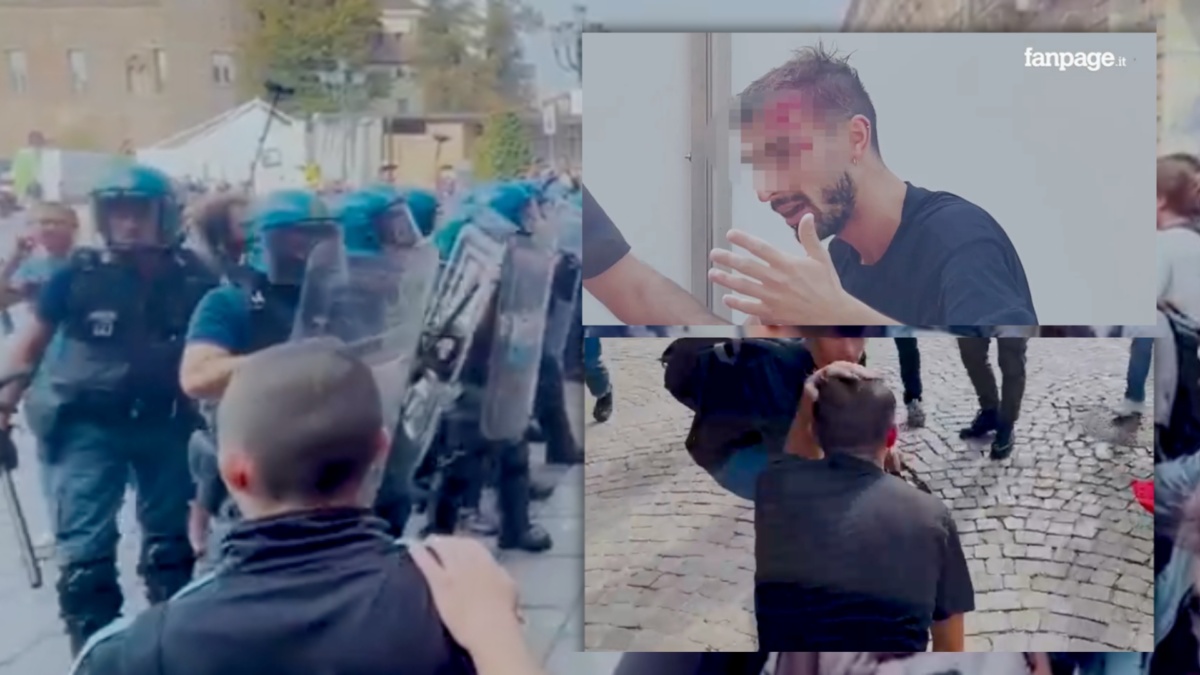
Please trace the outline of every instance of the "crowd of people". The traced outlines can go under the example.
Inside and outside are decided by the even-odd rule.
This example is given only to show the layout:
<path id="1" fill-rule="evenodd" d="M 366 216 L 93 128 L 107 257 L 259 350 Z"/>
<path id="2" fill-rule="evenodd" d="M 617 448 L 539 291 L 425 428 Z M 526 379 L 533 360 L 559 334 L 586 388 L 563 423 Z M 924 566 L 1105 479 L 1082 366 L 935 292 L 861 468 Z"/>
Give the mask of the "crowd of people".
<path id="1" fill-rule="evenodd" d="M 157 672 L 162 661 L 205 662 L 204 672 L 298 672 L 303 669 L 388 673 L 399 653 L 419 672 L 538 672 L 522 644 L 513 583 L 482 546 L 454 534 L 497 535 L 499 548 L 542 552 L 553 545 L 547 532 L 530 521 L 529 501 L 548 496 L 555 486 L 530 473 L 529 443 L 544 440 L 549 464 L 578 464 L 582 455 L 566 414 L 562 380 L 583 377 L 581 331 L 575 319 L 581 287 L 577 248 L 558 246 L 580 201 L 578 182 L 553 176 L 474 187 L 452 211 L 429 191 L 380 185 L 330 195 L 299 189 L 254 196 L 234 189 L 197 200 L 159 170 L 129 162 L 118 167 L 91 192 L 91 208 L 102 247 L 78 246 L 78 214 L 67 205 L 37 202 L 24 213 L 15 250 L 4 266 L 4 307 L 27 301 L 33 315 L 10 342 L 7 368 L 26 376 L 0 391 L 0 426 L 9 429 L 18 408 L 36 441 L 42 495 L 50 510 L 60 613 L 82 674 Z M 426 324 L 441 302 L 461 302 L 453 283 L 479 261 L 461 249 L 482 235 L 506 250 L 521 246 L 551 262 L 544 272 L 516 269 L 515 255 L 492 260 L 497 267 L 469 280 L 481 309 L 468 325 Z M 124 603 L 116 566 L 118 511 L 129 486 L 134 490 L 141 541 L 138 569 L 152 609 L 130 620 L 118 620 Z M 442 418 L 430 448 L 408 436 L 404 409 L 422 377 L 447 384 L 453 399 L 420 412 Z M 534 298 L 532 326 L 546 333 L 573 324 L 567 339 L 513 338 L 505 299 L 516 288 Z M 428 514 L 423 543 L 401 545 L 415 508 Z M 502 400 L 516 435 L 495 434 L 495 400 Z M 482 492 L 495 487 L 500 517 L 480 510 Z M 530 395 L 507 391 L 518 364 Z M 381 375 L 380 361 L 403 370 L 398 384 Z M 312 266 L 323 251 L 334 274 L 316 275 Z M 361 646 L 355 650 L 325 648 L 349 640 Z M 395 602 L 376 602 L 384 588 L 395 594 Z"/>

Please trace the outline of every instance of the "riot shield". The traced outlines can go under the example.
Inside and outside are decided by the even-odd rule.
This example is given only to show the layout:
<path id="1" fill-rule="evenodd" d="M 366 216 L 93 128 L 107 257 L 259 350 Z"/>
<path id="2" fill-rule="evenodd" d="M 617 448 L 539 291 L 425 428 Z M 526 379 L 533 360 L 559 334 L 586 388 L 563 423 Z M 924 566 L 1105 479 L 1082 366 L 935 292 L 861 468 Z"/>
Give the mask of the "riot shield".
<path id="1" fill-rule="evenodd" d="M 467 225 L 460 234 L 445 267 L 442 271 L 425 319 L 425 334 L 420 352 L 419 370 L 407 392 L 403 406 L 403 429 L 422 460 L 437 434 L 442 416 L 460 395 L 458 379 L 463 368 L 478 325 L 494 295 L 505 250 L 504 244 L 473 225 Z"/>
<path id="2" fill-rule="evenodd" d="M 435 248 L 423 242 L 414 247 L 385 254 L 366 256 L 347 254 L 337 245 L 320 246 L 311 254 L 300 297 L 292 339 L 332 338 L 344 344 L 348 350 L 371 367 L 380 391 L 384 427 L 395 431 L 400 421 L 402 405 L 414 370 L 422 334 L 422 324 L 437 276 L 438 256 Z M 367 484 L 372 496 L 382 474 L 382 465 Z M 410 462 L 413 458 L 390 458 L 389 462 Z"/>
<path id="3" fill-rule="evenodd" d="M 577 311 L 582 295 L 582 270 L 579 259 L 571 255 L 562 254 L 558 257 L 554 274 L 545 336 L 544 353 L 560 361 L 562 361 L 568 338 L 579 316 Z"/>
<path id="4" fill-rule="evenodd" d="M 558 253 L 534 237 L 517 234 L 509 237 L 497 290 L 495 331 L 488 366 L 487 383 L 483 398 L 480 429 L 484 438 L 494 441 L 516 442 L 523 438 L 528 429 L 532 415 L 546 331 L 547 312 Z"/>

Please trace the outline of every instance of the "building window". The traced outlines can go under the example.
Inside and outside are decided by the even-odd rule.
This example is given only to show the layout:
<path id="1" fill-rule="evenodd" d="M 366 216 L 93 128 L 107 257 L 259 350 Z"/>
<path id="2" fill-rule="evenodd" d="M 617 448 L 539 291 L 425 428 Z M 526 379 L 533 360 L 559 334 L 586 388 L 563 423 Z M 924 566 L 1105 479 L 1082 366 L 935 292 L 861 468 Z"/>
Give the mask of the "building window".
<path id="1" fill-rule="evenodd" d="M 83 51 L 77 50 L 68 50 L 68 60 L 71 77 L 71 86 L 74 93 L 83 93 L 87 91 L 88 79 L 86 57 Z"/>
<path id="2" fill-rule="evenodd" d="M 235 69 L 232 55 L 228 53 L 218 52 L 212 54 L 212 75 L 214 83 L 223 86 L 229 86 L 234 82 L 235 76 Z"/>
<path id="3" fill-rule="evenodd" d="M 168 74 L 168 62 L 166 53 L 164 49 L 153 49 L 154 69 L 154 83 L 156 92 L 163 92 Z"/>
<path id="4" fill-rule="evenodd" d="M 28 66 L 26 54 L 20 50 L 8 50 L 6 53 L 6 60 L 8 71 L 9 86 L 12 92 L 19 93 L 25 93 L 28 89 L 29 84 L 28 77 Z"/>

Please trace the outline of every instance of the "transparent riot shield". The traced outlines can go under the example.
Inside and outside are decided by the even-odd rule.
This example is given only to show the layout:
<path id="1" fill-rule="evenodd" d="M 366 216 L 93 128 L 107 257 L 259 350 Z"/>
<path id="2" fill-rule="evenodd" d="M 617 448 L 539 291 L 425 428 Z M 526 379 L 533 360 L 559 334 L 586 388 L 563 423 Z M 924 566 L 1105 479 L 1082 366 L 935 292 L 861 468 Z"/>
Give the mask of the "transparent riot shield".
<path id="1" fill-rule="evenodd" d="M 497 292 L 495 329 L 481 414 L 481 431 L 486 440 L 516 442 L 523 438 L 529 426 L 534 404 L 547 324 L 547 312 L 558 253 L 535 236 L 516 234 L 509 237 Z"/>
<path id="2" fill-rule="evenodd" d="M 394 431 L 400 422 L 402 406 L 417 363 L 423 323 L 437 276 L 438 258 L 436 249 L 424 242 L 414 247 L 378 255 L 355 255 L 345 253 L 339 245 L 322 245 L 311 254 L 299 303 L 292 339 L 332 338 L 344 344 L 347 350 L 371 367 L 380 391 L 384 427 Z M 382 465 L 367 483 L 373 496 L 382 475 Z M 391 457 L 388 462 L 407 464 L 416 459 L 411 457 Z"/>
<path id="3" fill-rule="evenodd" d="M 419 365 L 403 403 L 403 429 L 422 461 L 438 431 L 442 416 L 460 395 L 458 379 L 463 367 L 476 330 L 494 295 L 505 250 L 504 243 L 471 224 L 463 229 L 439 278 L 425 317 Z"/>

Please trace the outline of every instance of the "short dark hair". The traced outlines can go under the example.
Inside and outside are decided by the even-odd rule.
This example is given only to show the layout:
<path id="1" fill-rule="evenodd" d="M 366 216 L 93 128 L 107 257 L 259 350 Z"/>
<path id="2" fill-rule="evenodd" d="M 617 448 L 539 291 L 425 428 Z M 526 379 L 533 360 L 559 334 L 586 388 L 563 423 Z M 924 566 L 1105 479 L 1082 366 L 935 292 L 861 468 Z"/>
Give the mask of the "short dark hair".
<path id="1" fill-rule="evenodd" d="M 377 456 L 377 444 L 383 425 L 380 393 L 370 367 L 336 345 L 323 340 L 281 344 L 253 354 L 234 374 L 218 408 L 217 423 L 220 445 L 232 444 L 249 455 L 256 466 L 256 474 L 267 497 L 278 500 L 314 501 L 337 496 L 362 483 Z"/>
<path id="2" fill-rule="evenodd" d="M 813 407 L 813 431 L 820 448 L 826 452 L 838 452 L 863 457 L 873 457 L 885 444 L 889 431 L 894 425 L 896 402 L 894 394 L 882 379 L 850 379 L 833 377 L 817 385 L 818 395 Z"/>
<path id="3" fill-rule="evenodd" d="M 1177 161 L 1185 164 L 1190 167 L 1193 171 L 1200 173 L 1200 158 L 1198 158 L 1194 155 L 1184 152 L 1177 152 L 1166 155 L 1164 159 Z"/>
<path id="4" fill-rule="evenodd" d="M 835 49 L 827 50 L 822 43 L 799 49 L 790 60 L 772 70 L 749 85 L 740 95 L 739 116 L 741 126 L 752 123 L 761 111 L 764 100 L 773 94 L 785 91 L 796 91 L 809 95 L 816 112 L 847 120 L 860 114 L 870 122 L 871 146 L 876 154 L 880 153 L 875 109 L 855 68 L 849 65 L 849 55 L 840 56 Z"/>

